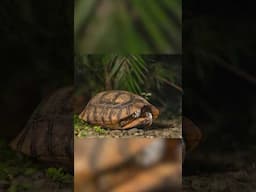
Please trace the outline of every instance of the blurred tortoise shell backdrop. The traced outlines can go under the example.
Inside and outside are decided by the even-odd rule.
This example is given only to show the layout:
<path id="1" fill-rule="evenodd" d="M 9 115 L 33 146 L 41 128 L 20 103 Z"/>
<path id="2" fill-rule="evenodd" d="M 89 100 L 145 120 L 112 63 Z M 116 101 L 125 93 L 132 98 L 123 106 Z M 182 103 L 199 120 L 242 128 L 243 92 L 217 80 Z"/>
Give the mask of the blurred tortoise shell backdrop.
<path id="1" fill-rule="evenodd" d="M 180 187 L 181 181 L 182 151 L 185 155 L 184 146 L 181 139 L 137 139 L 133 138 L 129 139 L 85 139 L 75 138 L 74 164 L 75 184 L 77 191 L 84 189 L 90 189 L 90 191 L 104 190 L 111 189 L 118 191 L 133 191 L 136 189 L 147 190 L 151 189 Z M 57 91 L 40 105 L 31 117 L 26 126 L 16 139 L 11 144 L 12 148 L 43 161 L 60 164 L 64 167 L 68 167 L 73 168 L 73 150 L 72 104 L 77 100 L 73 96 L 73 87 L 66 87 Z M 185 148 L 189 150 L 196 146 L 200 140 L 201 135 L 196 126 L 188 120 L 184 119 L 186 127 L 183 129 L 190 129 L 195 131 L 185 131 L 185 143 L 187 140 L 189 145 Z M 193 133 L 191 139 L 189 139 L 191 133 Z M 142 181 L 145 185 L 139 185 Z"/>

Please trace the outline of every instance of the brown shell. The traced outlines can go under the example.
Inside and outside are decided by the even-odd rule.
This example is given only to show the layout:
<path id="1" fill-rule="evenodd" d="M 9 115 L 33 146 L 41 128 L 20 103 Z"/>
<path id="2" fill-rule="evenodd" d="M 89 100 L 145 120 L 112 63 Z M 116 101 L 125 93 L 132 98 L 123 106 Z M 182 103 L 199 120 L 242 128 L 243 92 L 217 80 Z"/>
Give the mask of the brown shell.
<path id="1" fill-rule="evenodd" d="M 152 113 L 153 119 L 157 118 L 159 114 L 159 110 L 151 104 L 146 100 L 140 96 L 126 91 L 120 90 L 114 90 L 110 91 L 105 91 L 99 93 L 91 99 L 85 108 L 80 114 L 79 117 L 85 121 L 91 124 L 100 125 L 104 127 L 112 128 L 116 129 L 120 128 L 119 121 L 131 115 L 144 107 L 148 107 L 148 109 Z"/>
<path id="2" fill-rule="evenodd" d="M 183 138 L 186 145 L 186 152 L 189 152 L 196 148 L 202 139 L 202 134 L 200 129 L 189 119 L 185 117 L 183 117 L 182 124 Z"/>
<path id="3" fill-rule="evenodd" d="M 73 114 L 72 103 L 73 87 L 66 87 L 60 89 L 55 92 L 48 98 L 43 101 L 36 109 L 30 118 L 26 125 L 16 138 L 12 141 L 10 145 L 12 149 L 34 157 L 40 160 L 72 166 L 73 166 Z"/>

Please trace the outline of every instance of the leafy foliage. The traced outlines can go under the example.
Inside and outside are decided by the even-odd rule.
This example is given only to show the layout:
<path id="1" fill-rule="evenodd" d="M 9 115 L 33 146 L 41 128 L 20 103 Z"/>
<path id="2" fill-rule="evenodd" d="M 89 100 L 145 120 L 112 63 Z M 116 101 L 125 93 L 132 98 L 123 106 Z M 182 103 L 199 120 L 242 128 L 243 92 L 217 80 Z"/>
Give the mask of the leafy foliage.
<path id="1" fill-rule="evenodd" d="M 71 183 L 73 181 L 73 177 L 69 174 L 64 172 L 65 171 L 61 168 L 48 168 L 46 171 L 46 173 L 47 177 L 48 177 L 55 182 L 64 183 Z"/>
<path id="2" fill-rule="evenodd" d="M 24 191 L 28 191 L 29 190 L 31 186 L 29 184 L 25 183 L 16 183 L 14 184 L 13 184 L 8 188 L 7 192 L 15 192 Z"/>
<path id="3" fill-rule="evenodd" d="M 182 88 L 181 87 L 181 71 L 180 58 L 179 56 L 159 55 L 128 55 L 107 54 L 103 55 L 88 55 L 77 57 L 76 60 L 75 75 L 76 93 L 80 94 L 81 92 L 90 93 L 89 99 L 97 93 L 104 90 L 125 90 L 136 93 L 143 96 L 143 95 L 148 99 L 156 101 L 159 105 L 164 107 L 163 111 L 168 110 L 173 112 L 171 113 L 180 113 Z M 152 96 L 145 95 L 145 93 L 150 93 Z"/>
<path id="4" fill-rule="evenodd" d="M 58 183 L 69 183 L 69 184 L 73 182 L 73 176 L 65 172 L 61 169 L 55 168 L 48 168 L 46 169 L 44 165 L 35 162 L 30 158 L 21 154 L 17 153 L 9 148 L 6 141 L 2 139 L 0 139 L 0 182 L 6 185 L 5 191 L 9 192 L 30 191 L 35 191 L 34 189 L 35 185 L 31 184 L 31 179 L 37 178 L 37 175 L 44 175 L 46 180 L 48 178 L 54 182 Z"/>
<path id="5" fill-rule="evenodd" d="M 1 139 L 0 142 L 0 154 L 1 152 L 0 161 L 0 179 L 7 180 L 11 179 L 16 176 L 20 174 L 24 174 L 28 175 L 33 172 L 37 170 L 39 168 L 32 163 L 30 159 L 20 154 L 18 154 L 10 149 L 5 140 Z"/>
<path id="6" fill-rule="evenodd" d="M 98 0 L 75 0 L 75 11 L 74 24 L 76 51 L 77 54 L 90 53 L 108 53 L 112 52 L 125 53 L 181 53 L 181 1 L 177 0 L 164 0 L 160 1 L 154 0 L 147 1 L 141 0 L 134 0 L 130 1 L 126 0 L 122 1 L 114 0 L 110 1 Z"/>
<path id="7" fill-rule="evenodd" d="M 156 87 L 157 89 L 161 89 L 162 84 L 166 83 L 175 85 L 173 84 L 179 83 L 180 79 L 180 73 L 174 70 L 173 66 L 162 62 L 154 63 L 147 63 L 147 56 L 137 55 L 133 55 L 123 56 L 112 54 L 114 55 L 89 55 L 78 57 L 75 70 L 76 74 L 76 85 L 81 88 L 83 83 L 86 90 L 98 92 L 100 90 L 122 89 L 137 93 L 141 93 Z"/>

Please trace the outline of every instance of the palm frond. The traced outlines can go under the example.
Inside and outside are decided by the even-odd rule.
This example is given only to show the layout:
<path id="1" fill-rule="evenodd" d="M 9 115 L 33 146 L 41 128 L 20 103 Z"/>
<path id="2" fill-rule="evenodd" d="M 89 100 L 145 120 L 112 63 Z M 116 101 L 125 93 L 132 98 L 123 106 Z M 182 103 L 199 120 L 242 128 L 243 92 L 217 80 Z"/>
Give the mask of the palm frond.
<path id="1" fill-rule="evenodd" d="M 112 0 L 114 2 L 98 0 L 80 0 L 75 2 L 75 42 L 77 54 L 92 53 L 106 53 L 115 52 L 120 54 L 125 53 L 174 53 L 176 54 L 181 52 L 181 5 L 180 0 L 164 1 L 158 1 L 154 0 L 148 1 L 141 0 L 123 1 Z"/>

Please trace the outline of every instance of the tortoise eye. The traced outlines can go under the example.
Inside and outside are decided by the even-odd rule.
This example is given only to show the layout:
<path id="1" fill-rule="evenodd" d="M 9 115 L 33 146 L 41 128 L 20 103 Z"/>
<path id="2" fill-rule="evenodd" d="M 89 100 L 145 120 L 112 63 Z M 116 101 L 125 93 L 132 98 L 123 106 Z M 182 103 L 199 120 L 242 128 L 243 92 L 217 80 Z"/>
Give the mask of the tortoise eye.
<path id="1" fill-rule="evenodd" d="M 140 111 L 136 111 L 133 115 L 133 118 L 138 118 L 140 115 Z"/>

